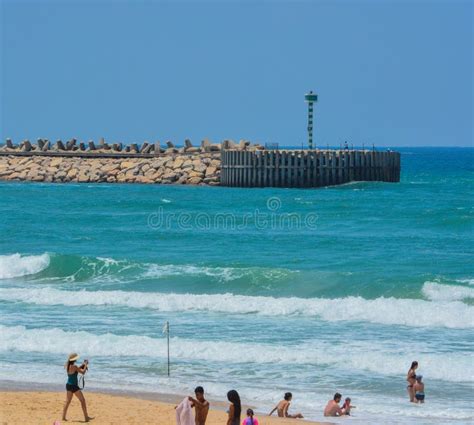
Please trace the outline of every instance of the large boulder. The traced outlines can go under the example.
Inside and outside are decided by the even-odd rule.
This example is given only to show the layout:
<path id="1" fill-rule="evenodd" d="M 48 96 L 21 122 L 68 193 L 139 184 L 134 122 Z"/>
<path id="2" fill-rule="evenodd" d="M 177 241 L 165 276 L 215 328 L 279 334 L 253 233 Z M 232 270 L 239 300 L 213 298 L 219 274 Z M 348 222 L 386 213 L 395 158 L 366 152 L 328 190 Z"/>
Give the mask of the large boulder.
<path id="1" fill-rule="evenodd" d="M 206 171 L 205 176 L 208 177 L 215 175 L 217 171 L 217 168 L 215 167 L 210 166 L 208 167 L 207 167 Z"/>
<path id="2" fill-rule="evenodd" d="M 202 182 L 202 178 L 200 177 L 191 177 L 187 180 L 187 184 L 196 185 L 201 183 Z"/>

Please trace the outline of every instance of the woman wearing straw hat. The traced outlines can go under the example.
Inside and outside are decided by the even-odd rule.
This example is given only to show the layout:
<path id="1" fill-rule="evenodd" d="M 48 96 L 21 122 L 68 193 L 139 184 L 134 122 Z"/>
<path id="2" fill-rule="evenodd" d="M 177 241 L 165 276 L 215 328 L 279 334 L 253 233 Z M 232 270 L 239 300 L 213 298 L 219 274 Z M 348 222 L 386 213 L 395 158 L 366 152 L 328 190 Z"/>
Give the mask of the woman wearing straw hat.
<path id="1" fill-rule="evenodd" d="M 79 358 L 79 355 L 77 353 L 73 353 L 68 356 L 68 360 L 65 365 L 65 368 L 67 372 L 68 378 L 66 385 L 67 395 L 66 401 L 63 412 L 63 416 L 62 420 L 67 421 L 66 416 L 68 408 L 72 400 L 74 394 L 80 401 L 84 416 L 85 422 L 89 422 L 93 418 L 88 416 L 86 402 L 83 394 L 78 385 L 78 373 L 85 374 L 87 370 L 88 366 L 88 360 L 85 360 L 81 366 L 76 366 L 75 363 Z"/>

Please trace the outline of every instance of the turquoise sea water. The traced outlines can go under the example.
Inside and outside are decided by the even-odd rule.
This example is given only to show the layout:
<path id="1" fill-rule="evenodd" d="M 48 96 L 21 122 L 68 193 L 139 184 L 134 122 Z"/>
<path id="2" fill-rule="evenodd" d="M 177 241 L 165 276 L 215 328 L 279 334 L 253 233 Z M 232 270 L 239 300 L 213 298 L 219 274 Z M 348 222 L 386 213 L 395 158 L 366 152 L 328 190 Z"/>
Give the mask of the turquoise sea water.
<path id="1" fill-rule="evenodd" d="M 473 204 L 473 149 L 403 148 L 402 153 L 402 183 L 357 183 L 313 190 L 208 188 L 204 187 L 86 184 L 0 183 L 0 380 L 62 384 L 65 376 L 62 367 L 66 354 L 75 350 L 92 362 L 87 387 L 183 394 L 202 384 L 212 399 L 224 399 L 228 389 L 236 388 L 246 402 L 265 412 L 286 390 L 294 393 L 293 407 L 309 418 L 321 419 L 325 403 L 336 391 L 351 397 L 357 408 L 350 423 L 392 423 L 396 424 L 467 423 L 473 421 L 474 384 L 473 331 L 474 327 Z M 422 407 L 407 402 L 405 375 L 412 360 L 418 360 L 426 385 L 427 403 Z M 166 378 L 166 341 L 161 330 L 166 319 L 171 323 L 172 378 Z M 24 367 L 33 360 L 40 368 Z"/>

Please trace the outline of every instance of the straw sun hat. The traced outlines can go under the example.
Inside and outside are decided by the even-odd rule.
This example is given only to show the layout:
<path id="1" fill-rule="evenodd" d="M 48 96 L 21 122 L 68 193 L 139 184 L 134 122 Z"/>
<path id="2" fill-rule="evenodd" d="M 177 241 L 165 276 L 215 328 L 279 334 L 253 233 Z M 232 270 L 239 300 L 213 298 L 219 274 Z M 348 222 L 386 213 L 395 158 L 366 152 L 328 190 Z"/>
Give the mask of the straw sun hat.
<path id="1" fill-rule="evenodd" d="M 68 357 L 68 361 L 75 361 L 79 359 L 79 355 L 76 353 L 71 353 Z"/>

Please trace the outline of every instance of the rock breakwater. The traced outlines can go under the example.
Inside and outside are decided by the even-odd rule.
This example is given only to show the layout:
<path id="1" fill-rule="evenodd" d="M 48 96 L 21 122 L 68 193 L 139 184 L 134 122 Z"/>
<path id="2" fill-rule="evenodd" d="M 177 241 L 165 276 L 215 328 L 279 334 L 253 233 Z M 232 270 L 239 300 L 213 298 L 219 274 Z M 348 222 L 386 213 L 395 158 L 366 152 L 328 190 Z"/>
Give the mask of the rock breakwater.
<path id="1" fill-rule="evenodd" d="M 29 156 L 25 157 L 9 155 L 0 157 L 0 180 L 7 180 L 45 182 L 114 183 L 143 183 L 148 184 L 157 183 L 166 184 L 219 185 L 221 164 L 220 153 L 198 153 L 193 155 L 177 155 L 154 158 L 101 158 Z"/>
<path id="2" fill-rule="evenodd" d="M 265 149 L 260 145 L 243 140 L 238 143 L 228 140 L 218 143 L 213 143 L 206 139 L 201 142 L 200 146 L 194 146 L 188 138 L 181 147 L 177 147 L 170 141 L 166 142 L 165 146 L 161 146 L 160 142 L 124 145 L 120 143 L 108 143 L 102 138 L 97 144 L 93 141 L 78 143 L 75 138 L 67 141 L 57 140 L 53 145 L 48 139 L 38 139 L 35 145 L 27 139 L 16 145 L 8 138 L 4 145 L 0 147 L 0 180 L 47 182 L 112 183 L 122 183 L 216 185 L 220 185 L 221 153 L 225 149 L 254 151 Z"/>

